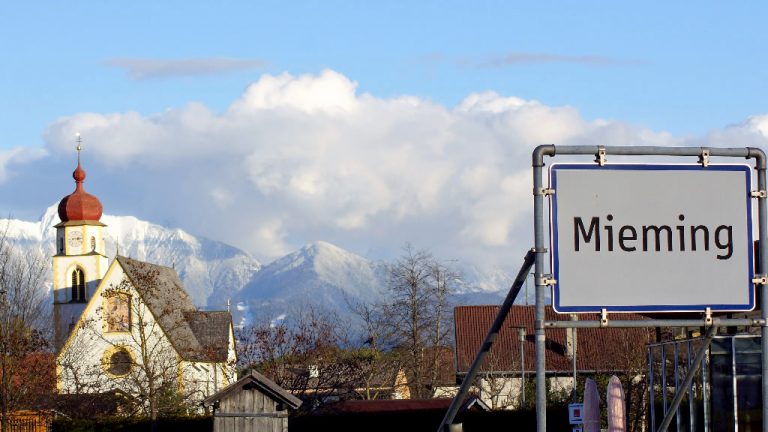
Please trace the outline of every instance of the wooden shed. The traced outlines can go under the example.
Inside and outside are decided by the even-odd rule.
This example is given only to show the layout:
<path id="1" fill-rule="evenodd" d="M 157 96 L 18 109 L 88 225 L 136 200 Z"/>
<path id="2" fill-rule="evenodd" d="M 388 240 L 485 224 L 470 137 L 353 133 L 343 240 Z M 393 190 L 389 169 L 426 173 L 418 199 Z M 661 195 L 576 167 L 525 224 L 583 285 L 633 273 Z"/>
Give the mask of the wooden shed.
<path id="1" fill-rule="evenodd" d="M 288 432 L 288 416 L 289 410 L 297 409 L 301 405 L 302 401 L 292 395 L 272 381 L 256 371 L 251 372 L 236 382 L 204 400 L 205 406 L 212 406 L 214 411 L 214 432 Z"/>

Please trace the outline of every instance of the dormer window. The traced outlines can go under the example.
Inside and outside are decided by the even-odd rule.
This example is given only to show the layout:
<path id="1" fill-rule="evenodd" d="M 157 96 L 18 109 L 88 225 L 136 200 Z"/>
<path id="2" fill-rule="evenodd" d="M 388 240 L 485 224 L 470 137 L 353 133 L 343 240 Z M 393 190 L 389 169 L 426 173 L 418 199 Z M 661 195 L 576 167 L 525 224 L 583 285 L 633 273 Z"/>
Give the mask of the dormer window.
<path id="1" fill-rule="evenodd" d="M 72 273 L 72 302 L 86 302 L 86 285 L 85 281 L 84 272 L 81 268 L 77 267 Z"/>

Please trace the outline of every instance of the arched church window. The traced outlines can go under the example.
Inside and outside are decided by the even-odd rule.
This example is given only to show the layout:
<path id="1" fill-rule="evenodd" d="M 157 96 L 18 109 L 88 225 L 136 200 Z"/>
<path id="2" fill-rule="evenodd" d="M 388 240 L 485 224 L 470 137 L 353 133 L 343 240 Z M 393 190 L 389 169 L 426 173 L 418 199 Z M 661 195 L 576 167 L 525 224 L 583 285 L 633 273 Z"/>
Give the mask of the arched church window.
<path id="1" fill-rule="evenodd" d="M 86 286 L 84 274 L 83 270 L 80 268 L 76 268 L 72 273 L 72 302 L 86 302 Z"/>
<path id="2" fill-rule="evenodd" d="M 95 251 L 96 247 L 96 241 L 95 236 L 91 236 L 90 240 L 91 248 L 92 251 Z"/>
<path id="3" fill-rule="evenodd" d="M 59 254 L 63 254 L 64 252 L 64 238 L 62 237 L 60 237 L 58 243 L 58 248 Z"/>

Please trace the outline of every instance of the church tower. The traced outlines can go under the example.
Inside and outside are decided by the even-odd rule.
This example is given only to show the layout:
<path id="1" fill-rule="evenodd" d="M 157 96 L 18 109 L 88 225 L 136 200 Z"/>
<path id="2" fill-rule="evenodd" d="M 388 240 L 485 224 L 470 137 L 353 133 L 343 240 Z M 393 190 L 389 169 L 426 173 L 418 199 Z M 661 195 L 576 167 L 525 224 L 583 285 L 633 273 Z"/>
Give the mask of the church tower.
<path id="1" fill-rule="evenodd" d="M 58 212 L 61 222 L 56 225 L 56 253 L 53 257 L 53 286 L 54 342 L 57 350 L 60 349 L 91 298 L 108 267 L 108 260 L 105 254 L 104 229 L 105 225 L 99 221 L 102 215 L 102 206 L 98 198 L 85 192 L 83 185 L 86 175 L 80 164 L 80 139 L 78 134 L 78 161 L 73 176 L 76 184 L 75 191 L 61 200 L 58 207 Z"/>

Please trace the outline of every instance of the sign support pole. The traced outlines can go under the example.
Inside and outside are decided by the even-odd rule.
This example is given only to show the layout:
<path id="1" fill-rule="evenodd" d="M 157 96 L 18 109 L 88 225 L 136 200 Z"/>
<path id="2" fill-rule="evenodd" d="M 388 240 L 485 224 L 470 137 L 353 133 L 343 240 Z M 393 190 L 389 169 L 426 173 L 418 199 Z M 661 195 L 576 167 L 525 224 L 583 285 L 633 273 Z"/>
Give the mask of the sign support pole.
<path id="1" fill-rule="evenodd" d="M 536 303 L 535 312 L 535 348 L 536 370 L 536 396 L 535 400 L 537 424 L 537 432 L 546 432 L 546 352 L 544 323 L 546 319 L 545 312 L 545 297 L 547 286 L 544 281 L 546 241 L 544 234 L 544 205 L 545 191 L 543 185 L 544 155 L 555 156 L 555 145 L 538 146 L 534 151 L 532 157 L 533 176 L 534 212 L 535 268 L 534 266 Z"/>
<path id="2" fill-rule="evenodd" d="M 496 338 L 501 330 L 503 324 L 521 289 L 533 263 L 534 257 L 534 250 L 529 250 L 524 258 L 524 262 L 515 279 L 488 333 L 472 363 L 469 370 L 463 380 L 459 390 L 453 399 L 438 429 L 438 432 L 448 431 L 453 423 L 454 419 L 470 388 L 473 384 L 477 373 L 485 357 L 489 352 Z"/>
<path id="3" fill-rule="evenodd" d="M 762 395 L 763 399 L 762 430 L 768 430 L 768 328 L 765 321 L 768 317 L 768 286 L 764 283 L 758 286 L 761 294 L 760 307 L 763 321 L 761 329 L 762 361 Z M 768 270 L 768 211 L 765 194 L 759 194 L 758 201 L 759 248 L 759 268 L 755 270 L 764 276 Z M 759 191 L 766 191 L 766 159 L 765 154 L 760 150 L 754 149 L 756 154 L 755 157 Z"/>

